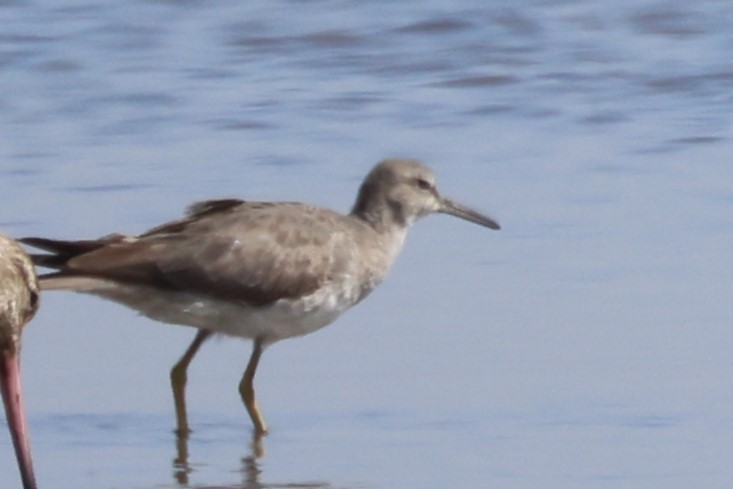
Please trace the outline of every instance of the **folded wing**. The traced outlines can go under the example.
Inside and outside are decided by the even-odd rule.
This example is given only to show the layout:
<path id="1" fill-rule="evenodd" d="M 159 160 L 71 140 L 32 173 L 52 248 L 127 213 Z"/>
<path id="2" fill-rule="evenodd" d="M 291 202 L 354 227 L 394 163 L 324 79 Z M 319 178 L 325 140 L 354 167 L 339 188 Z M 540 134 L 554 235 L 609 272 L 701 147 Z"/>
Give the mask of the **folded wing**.
<path id="1" fill-rule="evenodd" d="M 346 271 L 352 248 L 347 237 L 333 221 L 343 218 L 335 213 L 324 213 L 322 209 L 296 203 L 262 203 L 233 200 L 219 200 L 194 204 L 185 218 L 164 224 L 136 237 L 114 234 L 97 240 L 77 241 L 58 241 L 39 238 L 27 238 L 23 242 L 50 252 L 50 254 L 34 255 L 34 261 L 41 266 L 56 268 L 56 272 L 41 276 L 41 280 L 53 278 L 56 283 L 65 278 L 89 277 L 209 295 L 221 299 L 252 305 L 264 305 L 282 298 L 291 298 L 306 295 Z M 325 247 L 330 253 L 323 253 Z"/>

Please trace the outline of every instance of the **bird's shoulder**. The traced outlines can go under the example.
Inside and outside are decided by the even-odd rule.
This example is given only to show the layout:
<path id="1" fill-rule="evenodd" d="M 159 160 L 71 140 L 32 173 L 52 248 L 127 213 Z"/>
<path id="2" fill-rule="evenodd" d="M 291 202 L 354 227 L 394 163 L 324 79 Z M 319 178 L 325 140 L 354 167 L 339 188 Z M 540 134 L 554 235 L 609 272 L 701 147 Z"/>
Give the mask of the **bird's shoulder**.
<path id="1" fill-rule="evenodd" d="M 142 240 L 154 240 L 158 238 L 196 239 L 204 236 L 209 239 L 237 239 L 272 240 L 291 245 L 317 243 L 322 244 L 330 239 L 337 238 L 349 227 L 348 218 L 330 209 L 297 202 L 263 202 L 232 199 L 198 201 L 187 208 L 185 217 L 158 226 L 142 234 L 138 238 Z"/>

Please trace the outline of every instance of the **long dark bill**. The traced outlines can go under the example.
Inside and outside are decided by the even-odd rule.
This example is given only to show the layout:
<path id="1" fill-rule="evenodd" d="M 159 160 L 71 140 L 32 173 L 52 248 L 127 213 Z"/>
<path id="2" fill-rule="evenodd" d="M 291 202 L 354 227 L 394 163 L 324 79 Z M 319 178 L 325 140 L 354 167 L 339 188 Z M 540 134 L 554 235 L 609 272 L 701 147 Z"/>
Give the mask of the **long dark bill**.
<path id="1" fill-rule="evenodd" d="M 484 226 L 495 230 L 499 230 L 500 226 L 498 222 L 492 218 L 478 212 L 463 205 L 444 197 L 441 200 L 441 207 L 438 212 L 444 213 Z"/>
<path id="2" fill-rule="evenodd" d="M 11 434 L 20 471 L 24 489 L 36 489 L 37 487 L 33 470 L 29 438 L 24 412 L 20 374 L 19 357 L 17 353 L 5 353 L 0 355 L 0 386 L 4 403 L 8 426 Z"/>

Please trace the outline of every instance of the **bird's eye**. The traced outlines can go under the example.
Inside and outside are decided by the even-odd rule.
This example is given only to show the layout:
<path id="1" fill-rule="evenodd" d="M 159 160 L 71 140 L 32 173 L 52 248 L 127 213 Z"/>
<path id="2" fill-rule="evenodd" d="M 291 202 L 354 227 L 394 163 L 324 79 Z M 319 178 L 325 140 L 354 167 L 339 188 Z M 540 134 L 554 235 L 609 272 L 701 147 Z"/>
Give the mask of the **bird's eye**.
<path id="1" fill-rule="evenodd" d="M 416 183 L 419 188 L 423 190 L 428 190 L 432 188 L 432 187 L 431 183 L 426 180 L 419 178 L 417 180 L 416 178 Z"/>

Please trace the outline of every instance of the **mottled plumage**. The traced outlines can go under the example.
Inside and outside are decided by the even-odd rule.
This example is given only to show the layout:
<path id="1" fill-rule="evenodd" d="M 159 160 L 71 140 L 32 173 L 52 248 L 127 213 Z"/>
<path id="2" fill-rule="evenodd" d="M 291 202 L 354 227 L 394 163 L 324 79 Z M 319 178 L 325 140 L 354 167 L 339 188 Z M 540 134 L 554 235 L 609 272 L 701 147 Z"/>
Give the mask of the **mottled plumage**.
<path id="1" fill-rule="evenodd" d="M 267 345 L 285 338 L 310 333 L 334 321 L 339 315 L 368 295 L 383 279 L 403 245 L 407 229 L 415 220 L 431 212 L 444 212 L 498 230 L 496 222 L 438 195 L 432 171 L 415 160 L 386 160 L 375 167 L 365 179 L 351 213 L 346 216 L 325 208 L 294 202 L 250 202 L 231 199 L 200 202 L 189 207 L 186 217 L 162 225 L 136 237 L 114 234 L 95 241 L 61 241 L 27 237 L 24 242 L 52 253 L 34 256 L 36 263 L 59 270 L 41 277 L 42 288 L 74 290 L 98 295 L 124 304 L 156 320 L 196 327 L 202 331 L 172 373 L 175 392 L 178 376 L 185 378 L 185 369 L 201 343 L 214 331 L 255 340 L 254 352 L 240 390 L 258 431 L 266 430 L 255 404 L 251 382 L 260 352 Z M 182 392 L 176 395 L 180 430 L 187 430 Z"/>
<path id="2" fill-rule="evenodd" d="M 35 314 L 38 307 L 39 288 L 34 268 L 30 258 L 16 242 L 0 234 L 0 388 L 4 402 L 7 420 L 14 446 L 24 489 L 36 489 L 36 484 L 32 464 L 29 439 L 23 406 L 19 359 L 22 329 Z"/>

